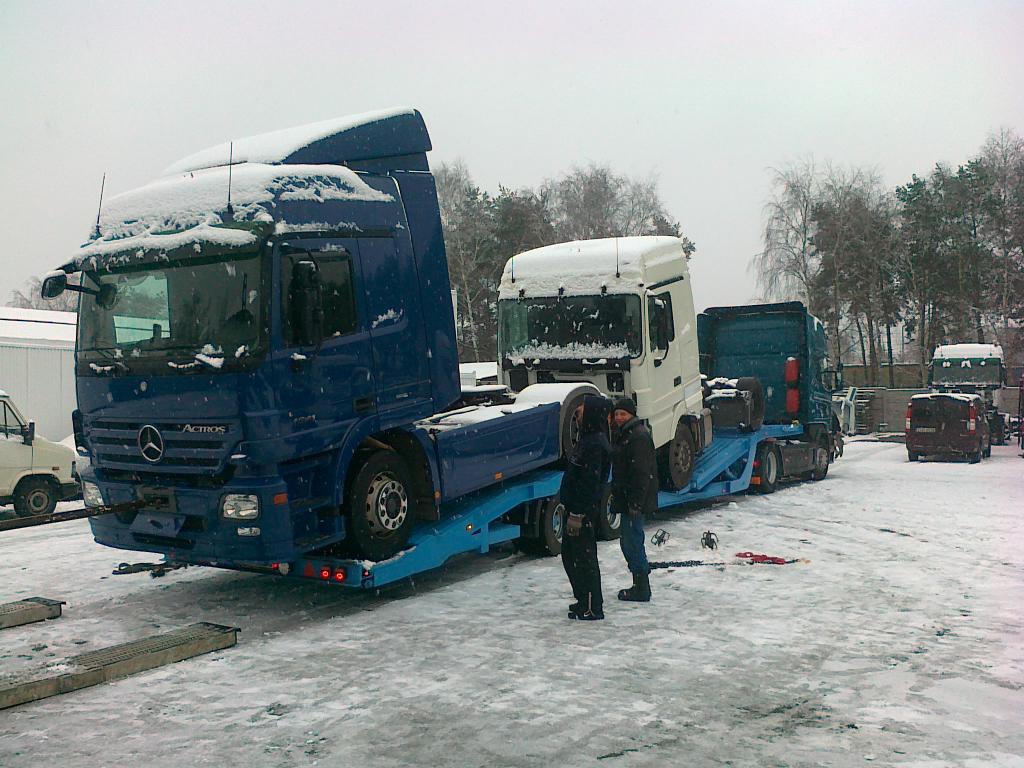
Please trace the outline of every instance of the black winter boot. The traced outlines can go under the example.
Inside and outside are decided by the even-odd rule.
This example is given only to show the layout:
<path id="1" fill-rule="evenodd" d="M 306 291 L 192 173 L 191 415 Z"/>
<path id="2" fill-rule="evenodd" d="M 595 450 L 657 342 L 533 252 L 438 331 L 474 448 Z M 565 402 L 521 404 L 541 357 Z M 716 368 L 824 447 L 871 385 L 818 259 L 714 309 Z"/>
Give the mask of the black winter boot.
<path id="1" fill-rule="evenodd" d="M 638 602 L 646 602 L 650 601 L 651 595 L 649 579 L 649 574 L 633 574 L 633 584 L 630 588 L 621 590 L 618 594 L 618 599 L 623 601 Z"/>

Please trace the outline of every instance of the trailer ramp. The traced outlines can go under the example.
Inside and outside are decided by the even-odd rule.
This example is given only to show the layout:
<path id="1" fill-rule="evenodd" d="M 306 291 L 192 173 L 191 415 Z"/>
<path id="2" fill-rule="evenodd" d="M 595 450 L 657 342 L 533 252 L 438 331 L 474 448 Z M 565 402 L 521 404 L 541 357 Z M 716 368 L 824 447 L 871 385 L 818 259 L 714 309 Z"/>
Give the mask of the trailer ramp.
<path id="1" fill-rule="evenodd" d="M 165 633 L 73 656 L 62 661 L 22 673 L 0 678 L 0 709 L 7 708 L 80 689 L 235 645 L 238 628 L 202 622 Z"/>

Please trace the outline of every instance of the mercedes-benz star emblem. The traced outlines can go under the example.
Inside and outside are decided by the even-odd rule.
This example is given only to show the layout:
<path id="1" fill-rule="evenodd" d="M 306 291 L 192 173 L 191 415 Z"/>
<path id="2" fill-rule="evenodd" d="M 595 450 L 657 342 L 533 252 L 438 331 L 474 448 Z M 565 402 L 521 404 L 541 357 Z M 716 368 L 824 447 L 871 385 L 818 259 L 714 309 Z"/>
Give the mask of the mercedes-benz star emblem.
<path id="1" fill-rule="evenodd" d="M 164 441 L 158 429 L 151 425 L 144 425 L 139 431 L 137 441 L 141 453 L 144 459 L 152 463 L 156 463 L 160 461 L 164 453 Z"/>

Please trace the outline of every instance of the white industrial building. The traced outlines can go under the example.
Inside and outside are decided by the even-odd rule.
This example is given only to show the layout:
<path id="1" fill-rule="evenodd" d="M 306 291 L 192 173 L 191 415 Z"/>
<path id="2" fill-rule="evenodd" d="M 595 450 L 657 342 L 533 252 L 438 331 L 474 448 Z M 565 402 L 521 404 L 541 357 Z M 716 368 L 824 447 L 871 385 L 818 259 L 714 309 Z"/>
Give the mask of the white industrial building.
<path id="1" fill-rule="evenodd" d="M 54 441 L 62 440 L 72 433 L 71 415 L 76 406 L 74 371 L 74 353 L 76 333 L 76 317 L 75 313 L 4 307 L 0 307 L 0 389 L 11 395 L 26 418 L 35 421 L 38 434 Z"/>

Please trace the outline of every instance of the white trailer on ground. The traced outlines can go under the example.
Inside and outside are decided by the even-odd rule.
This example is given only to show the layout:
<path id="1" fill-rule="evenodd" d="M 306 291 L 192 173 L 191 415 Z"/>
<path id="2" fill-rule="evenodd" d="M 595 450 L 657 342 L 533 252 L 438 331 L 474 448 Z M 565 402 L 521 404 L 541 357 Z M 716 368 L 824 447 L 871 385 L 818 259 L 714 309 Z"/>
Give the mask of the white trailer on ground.
<path id="1" fill-rule="evenodd" d="M 36 422 L 37 434 L 54 441 L 61 441 L 72 433 L 71 415 L 76 406 L 74 371 L 74 355 L 76 332 L 76 318 L 75 313 L 6 307 L 0 307 L 0 387 L 16 401 L 27 418 Z"/>

